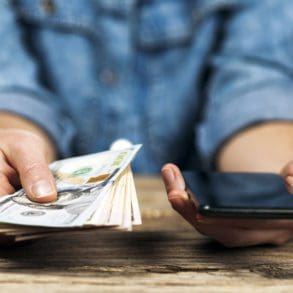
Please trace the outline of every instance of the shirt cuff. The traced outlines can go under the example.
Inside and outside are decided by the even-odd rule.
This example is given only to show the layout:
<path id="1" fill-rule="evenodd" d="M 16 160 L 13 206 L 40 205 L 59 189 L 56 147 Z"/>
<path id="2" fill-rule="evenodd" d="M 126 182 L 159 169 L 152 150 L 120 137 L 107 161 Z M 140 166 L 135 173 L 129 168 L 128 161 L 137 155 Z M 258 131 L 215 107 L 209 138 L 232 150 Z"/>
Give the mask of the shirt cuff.
<path id="1" fill-rule="evenodd" d="M 0 112 L 10 112 L 21 116 L 31 121 L 36 124 L 44 130 L 50 137 L 57 148 L 58 153 L 60 157 L 66 157 L 71 155 L 71 142 L 74 134 L 74 130 L 68 118 L 61 114 L 59 109 L 38 100 L 34 97 L 25 94 L 9 92 L 5 93 L 0 93 Z"/>
<path id="2" fill-rule="evenodd" d="M 204 168 L 211 169 L 215 168 L 215 160 L 217 152 L 224 143 L 236 133 L 254 124 L 272 121 L 293 121 L 293 87 L 283 87 L 279 87 L 269 88 L 265 88 L 248 93 L 230 101 L 226 104 L 222 105 L 216 109 L 210 111 L 205 121 L 198 127 L 198 147 L 201 154 L 202 162 Z"/>

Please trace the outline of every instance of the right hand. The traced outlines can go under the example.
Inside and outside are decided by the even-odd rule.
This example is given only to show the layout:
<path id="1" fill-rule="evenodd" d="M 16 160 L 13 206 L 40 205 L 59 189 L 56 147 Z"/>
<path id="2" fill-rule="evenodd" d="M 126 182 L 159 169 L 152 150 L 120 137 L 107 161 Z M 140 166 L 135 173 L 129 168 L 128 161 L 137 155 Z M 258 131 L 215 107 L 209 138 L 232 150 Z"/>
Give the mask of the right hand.
<path id="1" fill-rule="evenodd" d="M 44 203 L 56 200 L 57 196 L 57 191 L 54 178 L 48 166 L 49 162 L 49 158 L 48 149 L 44 141 L 37 135 L 29 131 L 13 128 L 9 128 L 5 129 L 0 129 L 0 195 L 4 195 L 13 193 L 21 186 L 23 187 L 29 199 L 36 202 Z"/>
<path id="2" fill-rule="evenodd" d="M 166 164 L 162 169 L 162 173 L 169 201 L 175 210 L 200 233 L 210 237 L 227 247 L 238 247 L 268 244 L 281 245 L 293 239 L 293 220 L 263 219 L 248 219 L 226 218 L 216 218 L 206 217 L 198 213 L 198 203 L 195 196 L 190 191 L 186 189 L 185 183 L 180 170 L 175 164 Z M 284 176 L 288 177 L 293 175 L 293 163 L 289 163 L 284 169 Z"/>

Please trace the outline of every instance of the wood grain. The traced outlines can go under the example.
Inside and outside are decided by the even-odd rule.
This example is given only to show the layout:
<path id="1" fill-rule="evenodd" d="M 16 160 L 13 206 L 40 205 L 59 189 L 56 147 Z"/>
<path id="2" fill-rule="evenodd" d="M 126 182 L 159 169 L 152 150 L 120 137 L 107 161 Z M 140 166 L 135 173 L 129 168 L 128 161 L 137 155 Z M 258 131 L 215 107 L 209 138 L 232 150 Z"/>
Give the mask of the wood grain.
<path id="1" fill-rule="evenodd" d="M 264 246 L 260 247 L 240 249 L 227 249 L 198 234 L 178 216 L 169 207 L 161 181 L 157 178 L 147 177 L 137 177 L 136 182 L 139 195 L 143 218 L 143 225 L 138 227 L 132 232 L 96 231 L 80 232 L 68 235 L 58 235 L 29 244 L 25 246 L 8 248 L 0 250 L 0 292 L 16 290 L 27 292 L 145 292 L 151 291 L 156 292 L 224 292 L 231 291 L 246 292 L 251 289 L 255 292 L 293 292 L 293 266 L 292 255 L 293 243 L 280 247 Z"/>

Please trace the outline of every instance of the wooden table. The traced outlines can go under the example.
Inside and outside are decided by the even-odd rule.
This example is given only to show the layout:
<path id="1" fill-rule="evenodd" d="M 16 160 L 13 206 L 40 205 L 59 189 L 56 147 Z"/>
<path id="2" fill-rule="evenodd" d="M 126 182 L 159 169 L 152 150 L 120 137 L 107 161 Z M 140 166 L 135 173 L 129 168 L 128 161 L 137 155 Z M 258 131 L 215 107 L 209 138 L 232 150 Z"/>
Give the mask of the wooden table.
<path id="1" fill-rule="evenodd" d="M 141 204 L 143 219 L 143 225 L 130 232 L 93 231 L 71 235 L 58 235 L 23 247 L 2 249 L 0 253 L 0 292 L 57 292 L 161 292 L 225 292 L 229 291 L 250 292 L 293 292 L 293 263 L 292 259 L 293 243 L 280 247 L 261 247 L 241 249 L 227 249 L 199 235 L 169 208 L 161 181 L 157 178 L 145 177 L 137 177 L 136 182 Z"/>

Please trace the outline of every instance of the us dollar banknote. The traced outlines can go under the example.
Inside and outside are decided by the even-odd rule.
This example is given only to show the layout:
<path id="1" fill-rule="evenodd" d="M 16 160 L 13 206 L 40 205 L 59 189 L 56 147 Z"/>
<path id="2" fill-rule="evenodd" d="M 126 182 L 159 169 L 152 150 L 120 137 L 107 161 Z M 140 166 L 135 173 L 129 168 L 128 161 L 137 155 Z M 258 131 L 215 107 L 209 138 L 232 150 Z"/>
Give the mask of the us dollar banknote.
<path id="1" fill-rule="evenodd" d="M 111 150 L 94 154 L 66 159 L 54 162 L 49 166 L 55 178 L 58 191 L 58 196 L 56 201 L 51 203 L 42 204 L 30 201 L 22 189 L 11 195 L 0 197 L 0 234 L 9 231 L 12 235 L 15 230 L 20 234 L 24 231 L 29 231 L 33 232 L 31 227 L 35 227 L 35 232 L 50 233 L 41 229 L 42 227 L 51 228 L 74 228 L 99 226 L 118 227 L 127 229 L 131 229 L 132 224 L 137 224 L 141 223 L 140 215 L 133 178 L 131 173 L 130 164 L 142 145 L 132 145 L 131 147 L 121 150 Z M 23 225 L 22 229 L 14 225 Z"/>

